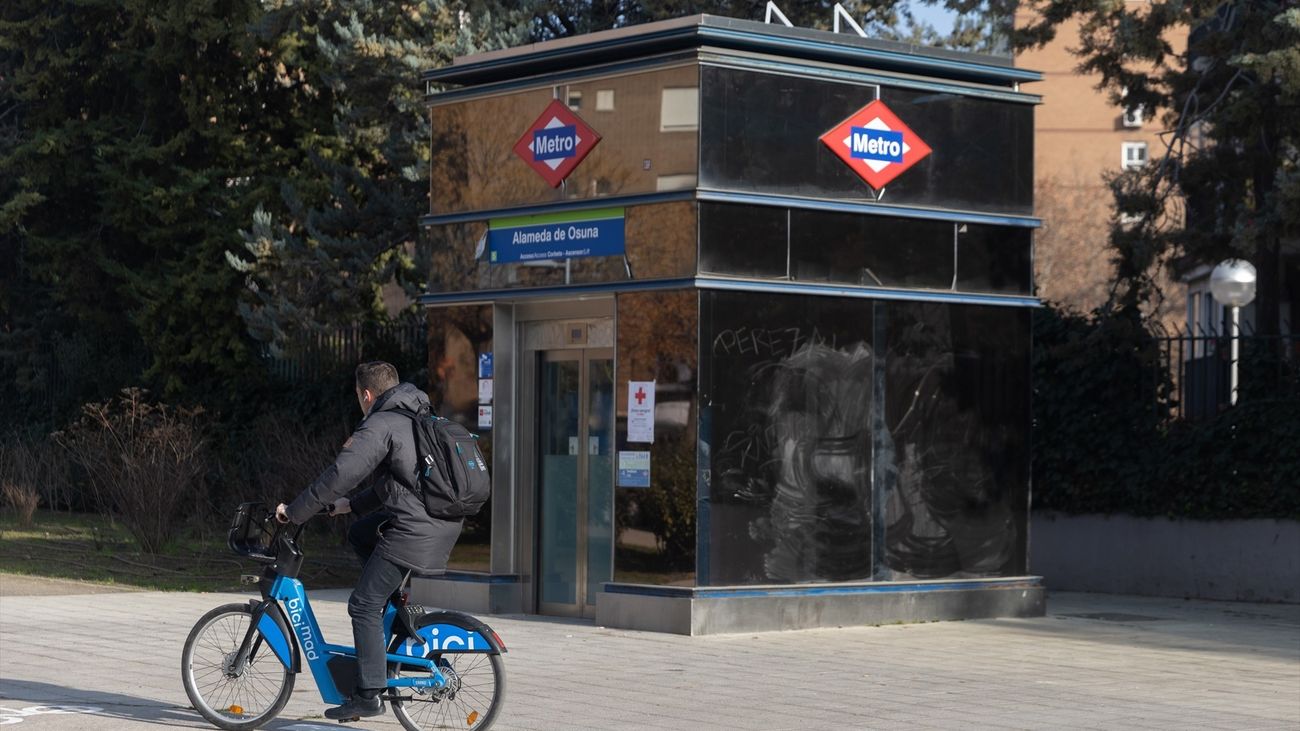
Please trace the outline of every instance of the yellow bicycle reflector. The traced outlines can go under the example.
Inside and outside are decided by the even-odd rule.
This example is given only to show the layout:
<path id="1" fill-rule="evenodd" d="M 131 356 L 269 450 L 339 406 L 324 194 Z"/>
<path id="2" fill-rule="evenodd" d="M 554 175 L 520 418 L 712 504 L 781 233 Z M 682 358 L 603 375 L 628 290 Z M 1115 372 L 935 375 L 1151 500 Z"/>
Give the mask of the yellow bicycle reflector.
<path id="1" fill-rule="evenodd" d="M 477 721 L 479 717 L 479 713 L 477 711 L 473 711 L 468 715 L 467 720 L 467 726 L 471 726 Z"/>
<path id="2" fill-rule="evenodd" d="M 243 715 L 244 710 L 242 706 L 236 705 L 231 705 L 228 710 L 233 714 Z"/>

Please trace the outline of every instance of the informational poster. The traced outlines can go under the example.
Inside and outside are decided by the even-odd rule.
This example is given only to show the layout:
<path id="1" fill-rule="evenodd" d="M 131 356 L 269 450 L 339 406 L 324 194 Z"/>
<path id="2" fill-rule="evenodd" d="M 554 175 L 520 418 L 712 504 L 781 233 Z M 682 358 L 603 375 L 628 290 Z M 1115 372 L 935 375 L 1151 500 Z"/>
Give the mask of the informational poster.
<path id="1" fill-rule="evenodd" d="M 493 399 L 493 385 L 494 381 L 490 378 L 480 378 L 478 384 L 478 399 L 480 404 L 490 404 Z"/>
<path id="2" fill-rule="evenodd" d="M 478 408 L 478 413 L 477 428 L 482 429 L 492 429 L 493 407 L 490 405 L 480 405 Z"/>
<path id="3" fill-rule="evenodd" d="M 489 379 L 493 377 L 493 353 L 487 352 L 479 355 L 478 366 L 478 374 L 480 379 Z"/>
<path id="4" fill-rule="evenodd" d="M 630 381 L 628 385 L 628 442 L 635 443 L 654 443 L 655 381 Z"/>
<path id="5" fill-rule="evenodd" d="M 650 451 L 618 451 L 617 487 L 646 488 L 650 487 Z"/>

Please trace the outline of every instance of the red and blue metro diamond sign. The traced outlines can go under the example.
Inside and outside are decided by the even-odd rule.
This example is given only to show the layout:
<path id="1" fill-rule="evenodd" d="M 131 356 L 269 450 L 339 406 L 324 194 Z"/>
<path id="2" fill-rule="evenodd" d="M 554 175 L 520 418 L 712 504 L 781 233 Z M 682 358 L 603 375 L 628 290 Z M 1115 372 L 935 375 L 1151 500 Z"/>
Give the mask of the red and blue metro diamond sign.
<path id="1" fill-rule="evenodd" d="M 550 104 L 514 146 L 513 150 L 552 187 L 557 187 L 585 157 L 600 140 L 600 136 L 559 100 L 553 100 Z"/>
<path id="2" fill-rule="evenodd" d="M 932 150 L 881 101 L 875 100 L 861 109 L 823 135 L 820 139 L 827 146 L 874 189 L 878 191 L 929 154 Z"/>

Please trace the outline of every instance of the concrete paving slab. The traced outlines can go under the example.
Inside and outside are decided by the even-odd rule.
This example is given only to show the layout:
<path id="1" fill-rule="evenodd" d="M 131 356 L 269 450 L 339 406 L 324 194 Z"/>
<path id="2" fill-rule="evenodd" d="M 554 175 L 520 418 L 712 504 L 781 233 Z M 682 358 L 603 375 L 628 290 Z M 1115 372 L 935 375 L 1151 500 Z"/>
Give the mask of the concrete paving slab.
<path id="1" fill-rule="evenodd" d="M 484 617 L 507 642 L 508 699 L 497 729 L 758 729 L 967 728 L 1300 728 L 1300 607 L 1078 594 L 1052 595 L 1048 617 L 716 636 L 697 638 L 607 629 L 589 623 L 522 616 Z M 0 724 L 50 731 L 209 727 L 189 707 L 178 677 L 181 646 L 193 622 L 210 608 L 252 595 L 140 592 L 113 594 L 0 596 Z M 302 675 L 282 717 L 266 727 L 278 731 L 317 731 L 342 728 L 322 719 L 322 705 L 309 675 Z M 311 596 L 327 639 L 350 644 L 345 591 L 326 591 Z M 353 728 L 399 729 L 392 715 Z"/>

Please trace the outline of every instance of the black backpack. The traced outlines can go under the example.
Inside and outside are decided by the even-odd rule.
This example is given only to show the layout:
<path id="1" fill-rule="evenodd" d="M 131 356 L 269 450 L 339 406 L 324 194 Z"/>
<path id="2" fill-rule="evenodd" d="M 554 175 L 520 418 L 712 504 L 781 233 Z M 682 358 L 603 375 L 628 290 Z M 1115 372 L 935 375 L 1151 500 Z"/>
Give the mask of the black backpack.
<path id="1" fill-rule="evenodd" d="M 412 419 L 419 473 L 417 477 L 418 491 L 428 513 L 436 518 L 457 519 L 477 514 L 490 497 L 491 485 L 487 464 L 477 444 L 477 437 L 457 422 L 429 414 L 417 414 L 406 410 L 392 410 Z"/>

